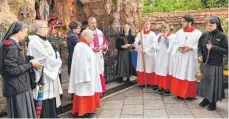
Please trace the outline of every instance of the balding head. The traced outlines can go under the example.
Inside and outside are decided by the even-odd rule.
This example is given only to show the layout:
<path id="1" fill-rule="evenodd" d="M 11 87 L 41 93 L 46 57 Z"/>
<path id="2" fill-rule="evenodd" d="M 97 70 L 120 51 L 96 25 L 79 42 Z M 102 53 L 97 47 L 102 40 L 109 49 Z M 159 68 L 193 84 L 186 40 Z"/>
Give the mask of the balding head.
<path id="1" fill-rule="evenodd" d="M 95 30 L 97 26 L 97 22 L 95 18 L 94 17 L 90 17 L 88 20 L 88 25 L 91 30 Z"/>
<path id="2" fill-rule="evenodd" d="M 84 39 L 89 43 L 91 43 L 94 37 L 94 35 L 93 31 L 89 29 L 86 29 L 82 32 L 81 37 L 83 39 Z"/>

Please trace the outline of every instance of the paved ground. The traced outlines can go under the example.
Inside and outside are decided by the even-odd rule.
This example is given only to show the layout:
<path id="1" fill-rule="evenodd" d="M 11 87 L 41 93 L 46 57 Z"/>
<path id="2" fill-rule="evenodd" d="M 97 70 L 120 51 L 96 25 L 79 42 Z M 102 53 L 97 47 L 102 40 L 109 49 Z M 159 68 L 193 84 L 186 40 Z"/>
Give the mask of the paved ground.
<path id="1" fill-rule="evenodd" d="M 202 108 L 197 105 L 203 100 L 199 97 L 195 100 L 190 101 L 177 99 L 176 97 L 170 96 L 165 96 L 152 92 L 151 88 L 145 89 L 141 89 L 137 87 L 134 87 L 129 90 L 118 92 L 118 94 L 111 96 L 107 98 L 106 97 L 102 99 L 102 103 L 101 108 L 96 110 L 96 117 L 99 118 L 228 118 L 228 98 L 226 98 L 221 102 L 217 102 L 217 111 L 209 111 L 205 108 Z M 70 96 L 67 92 L 68 82 L 67 65 L 63 65 L 62 70 L 63 74 L 62 75 L 63 87 L 64 93 L 62 101 L 62 105 L 65 105 L 71 103 Z M 61 115 L 61 118 L 73 118 L 71 111 Z M 108 89 L 121 85 L 114 82 L 106 85 L 107 89 Z M 226 90 L 226 94 L 228 94 L 228 90 Z"/>
<path id="2" fill-rule="evenodd" d="M 218 102 L 217 105 L 217 110 L 215 111 L 209 111 L 205 108 L 202 108 L 198 106 L 199 102 L 203 99 L 199 97 L 195 100 L 190 101 L 186 100 L 180 100 L 173 96 L 165 96 L 152 92 L 151 88 L 145 89 L 141 89 L 137 87 L 134 87 L 128 90 L 109 97 L 104 99 L 102 99 L 102 104 L 101 109 L 97 109 L 96 112 L 96 118 L 228 118 L 228 98 L 225 98 L 222 102 Z M 61 116 L 61 118 L 72 118 L 71 112 L 68 112 Z"/>
<path id="3" fill-rule="evenodd" d="M 62 106 L 64 106 L 71 103 L 72 102 L 71 99 L 71 94 L 68 93 L 68 88 L 69 76 L 67 70 L 68 72 L 67 68 L 67 64 L 65 62 L 62 66 L 62 76 L 61 74 L 62 80 L 62 87 L 63 91 Z M 111 82 L 111 83 L 106 84 L 106 90 L 108 90 L 121 85 L 124 83 Z M 136 77 L 131 77 L 131 81 L 136 80 Z"/>

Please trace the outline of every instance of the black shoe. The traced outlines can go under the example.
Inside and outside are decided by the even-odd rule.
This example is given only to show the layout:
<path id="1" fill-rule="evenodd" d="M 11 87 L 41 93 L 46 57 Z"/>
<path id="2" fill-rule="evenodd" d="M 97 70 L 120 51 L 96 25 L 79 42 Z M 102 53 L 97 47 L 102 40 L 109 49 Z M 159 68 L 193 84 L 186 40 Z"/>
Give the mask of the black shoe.
<path id="1" fill-rule="evenodd" d="M 185 99 L 179 96 L 177 96 L 178 99 L 183 100 Z"/>
<path id="2" fill-rule="evenodd" d="M 163 88 L 160 88 L 158 91 L 159 94 L 163 94 L 164 90 Z"/>
<path id="3" fill-rule="evenodd" d="M 185 99 L 187 100 L 191 100 L 189 101 L 194 100 L 197 98 L 192 98 L 188 97 L 188 98 Z"/>
<path id="4" fill-rule="evenodd" d="M 199 106 L 204 107 L 208 105 L 210 103 L 208 99 L 204 98 L 203 100 L 199 105 Z"/>
<path id="5" fill-rule="evenodd" d="M 89 113 L 87 114 L 86 114 L 82 117 L 80 118 L 91 118 L 95 117 L 95 113 Z"/>
<path id="6" fill-rule="evenodd" d="M 152 86 L 153 91 L 156 92 L 157 91 L 159 87 L 157 86 Z"/>
<path id="7" fill-rule="evenodd" d="M 137 85 L 137 87 L 143 89 L 144 87 L 144 85 Z"/>
<path id="8" fill-rule="evenodd" d="M 170 96 L 171 95 L 169 90 L 166 90 L 162 93 L 166 96 Z"/>
<path id="9" fill-rule="evenodd" d="M 216 110 L 216 102 L 213 102 L 209 103 L 209 104 L 207 108 L 210 112 L 211 111 Z"/>

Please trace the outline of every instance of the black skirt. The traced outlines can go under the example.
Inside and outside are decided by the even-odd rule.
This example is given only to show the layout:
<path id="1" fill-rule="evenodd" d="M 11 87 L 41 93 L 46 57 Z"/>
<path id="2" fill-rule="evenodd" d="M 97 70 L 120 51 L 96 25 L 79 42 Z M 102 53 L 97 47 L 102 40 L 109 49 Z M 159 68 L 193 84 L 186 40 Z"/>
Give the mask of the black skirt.
<path id="1" fill-rule="evenodd" d="M 205 64 L 207 65 L 202 65 L 201 68 L 203 74 L 203 78 L 200 83 L 198 89 L 198 95 L 202 97 L 206 98 L 211 102 L 223 101 L 221 100 L 224 98 L 225 98 L 224 86 L 223 71 L 223 66 L 219 66 L 211 65 Z"/>
<path id="2" fill-rule="evenodd" d="M 42 107 L 41 116 L 39 117 L 44 118 L 57 118 L 57 115 L 61 113 L 60 107 L 58 108 L 56 108 L 56 98 L 51 98 L 53 99 L 47 99 L 42 101 Z M 36 100 L 35 103 L 36 105 Z"/>
<path id="3" fill-rule="evenodd" d="M 27 91 L 26 91 L 13 96 L 7 97 L 7 106 L 8 118 L 36 118 L 36 114 L 35 107 L 33 102 L 33 98 L 31 90 Z"/>
<path id="4" fill-rule="evenodd" d="M 118 53 L 118 58 L 117 69 L 117 73 L 118 77 L 128 77 L 132 75 L 136 76 L 136 71 L 133 66 L 132 64 L 131 57 L 131 52 L 129 52 L 129 49 L 124 49 L 126 50 L 120 50 Z"/>

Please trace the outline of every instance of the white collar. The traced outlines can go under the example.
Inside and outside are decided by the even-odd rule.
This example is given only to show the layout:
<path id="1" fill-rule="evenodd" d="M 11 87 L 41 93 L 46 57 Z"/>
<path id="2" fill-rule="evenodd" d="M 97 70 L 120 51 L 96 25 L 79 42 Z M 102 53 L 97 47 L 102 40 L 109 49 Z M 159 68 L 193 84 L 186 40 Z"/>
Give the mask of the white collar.
<path id="1" fill-rule="evenodd" d="M 12 37 L 9 38 L 13 40 L 17 43 L 19 43 L 19 41 Z"/>

